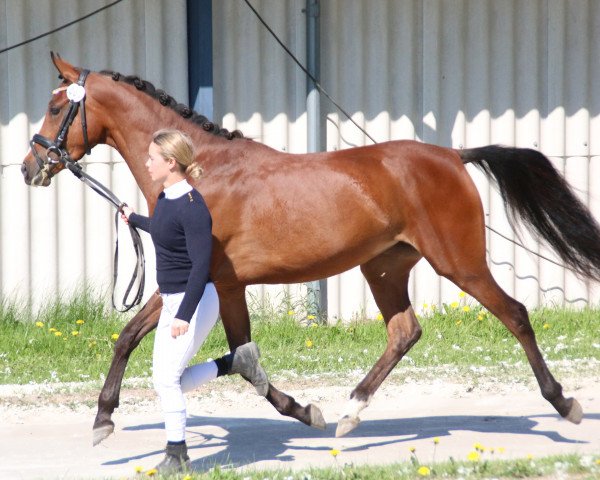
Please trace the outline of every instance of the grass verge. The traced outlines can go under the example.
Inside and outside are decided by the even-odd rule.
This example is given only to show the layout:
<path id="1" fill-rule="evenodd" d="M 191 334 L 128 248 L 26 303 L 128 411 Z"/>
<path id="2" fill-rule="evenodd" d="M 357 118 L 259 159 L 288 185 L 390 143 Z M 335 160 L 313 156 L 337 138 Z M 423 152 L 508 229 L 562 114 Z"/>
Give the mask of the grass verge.
<path id="1" fill-rule="evenodd" d="M 107 308 L 105 300 L 92 292 L 83 292 L 70 298 L 57 298 L 36 314 L 17 304 L 0 300 L 0 384 L 23 384 L 103 380 L 112 358 L 115 341 L 132 314 L 119 314 Z M 296 313 L 295 307 L 283 302 L 278 308 L 254 306 L 251 316 L 253 337 L 261 347 L 264 366 L 274 378 L 318 375 L 323 376 L 364 375 L 384 351 L 387 339 L 384 322 L 380 319 L 359 319 L 347 324 L 326 325 L 313 318 Z M 464 297 L 439 309 L 428 308 L 420 320 L 423 330 L 422 338 L 404 358 L 392 377 L 437 376 L 440 371 L 458 377 L 470 376 L 474 378 L 491 377 L 529 383 L 533 377 L 521 346 L 497 319 Z M 598 370 L 600 366 L 600 310 L 543 309 L 531 312 L 531 320 L 542 352 L 555 374 L 575 375 Z M 153 337 L 152 332 L 143 340 L 130 357 L 125 378 L 150 378 Z M 223 327 L 219 322 L 197 355 L 196 361 L 219 357 L 228 350 Z"/>
<path id="2" fill-rule="evenodd" d="M 337 480 L 341 479 L 362 480 L 411 480 L 419 478 L 470 479 L 497 479 L 520 478 L 593 480 L 600 478 L 600 455 L 570 455 L 550 456 L 542 458 L 528 458 L 513 460 L 496 460 L 484 458 L 485 454 L 475 450 L 471 461 L 450 461 L 426 464 L 421 462 L 414 456 L 411 462 L 395 463 L 383 466 L 360 466 L 343 464 L 343 452 L 332 451 L 332 468 L 313 468 L 301 471 L 283 470 L 255 470 L 247 469 L 240 471 L 216 466 L 207 472 L 173 476 L 161 476 L 157 478 L 166 478 L 192 480 Z M 147 475 L 149 472 L 139 472 Z"/>

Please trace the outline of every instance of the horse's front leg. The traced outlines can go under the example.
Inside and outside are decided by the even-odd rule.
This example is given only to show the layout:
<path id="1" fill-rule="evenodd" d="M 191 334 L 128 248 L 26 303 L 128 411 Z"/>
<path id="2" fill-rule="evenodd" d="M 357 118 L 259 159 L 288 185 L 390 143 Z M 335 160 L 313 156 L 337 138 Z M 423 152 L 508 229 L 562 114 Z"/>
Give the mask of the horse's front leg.
<path id="1" fill-rule="evenodd" d="M 220 312 L 228 342 L 231 350 L 250 341 L 251 337 L 249 315 L 245 295 L 245 287 L 225 291 L 219 290 Z M 312 403 L 304 407 L 296 402 L 294 398 L 276 389 L 270 382 L 266 398 L 276 409 L 280 414 L 294 418 L 309 426 L 325 430 L 326 424 L 319 408 Z"/>
<path id="2" fill-rule="evenodd" d="M 113 412 L 119 405 L 119 396 L 122 381 L 128 360 L 131 353 L 145 336 L 157 326 L 162 306 L 162 300 L 157 291 L 144 306 L 128 323 L 122 331 L 115 345 L 114 354 L 110 369 L 98 399 L 98 408 L 93 428 L 93 445 L 95 446 L 114 432 L 114 423 L 111 418 Z"/>

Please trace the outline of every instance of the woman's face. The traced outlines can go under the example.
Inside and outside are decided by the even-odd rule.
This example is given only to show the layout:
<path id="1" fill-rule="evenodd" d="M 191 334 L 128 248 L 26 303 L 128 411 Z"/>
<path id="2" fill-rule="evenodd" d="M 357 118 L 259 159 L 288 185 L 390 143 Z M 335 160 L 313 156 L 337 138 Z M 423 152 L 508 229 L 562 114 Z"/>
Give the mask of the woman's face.
<path id="1" fill-rule="evenodd" d="M 152 142 L 149 147 L 148 152 L 148 159 L 146 163 L 146 167 L 153 181 L 164 184 L 171 173 L 171 168 L 174 161 L 165 159 L 162 155 L 161 149 L 159 146 Z"/>

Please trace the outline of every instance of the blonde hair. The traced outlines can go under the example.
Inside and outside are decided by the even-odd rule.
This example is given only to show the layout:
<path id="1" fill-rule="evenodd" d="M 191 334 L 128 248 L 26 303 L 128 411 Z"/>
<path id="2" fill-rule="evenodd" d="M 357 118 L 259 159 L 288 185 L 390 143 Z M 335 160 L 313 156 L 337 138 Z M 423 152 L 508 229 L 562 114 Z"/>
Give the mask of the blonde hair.
<path id="1" fill-rule="evenodd" d="M 195 156 L 193 143 L 190 137 L 185 133 L 175 129 L 161 129 L 153 134 L 152 142 L 160 147 L 162 157 L 166 159 L 174 159 L 185 174 L 194 180 L 198 180 L 202 175 L 203 171 L 201 166 L 195 162 Z"/>

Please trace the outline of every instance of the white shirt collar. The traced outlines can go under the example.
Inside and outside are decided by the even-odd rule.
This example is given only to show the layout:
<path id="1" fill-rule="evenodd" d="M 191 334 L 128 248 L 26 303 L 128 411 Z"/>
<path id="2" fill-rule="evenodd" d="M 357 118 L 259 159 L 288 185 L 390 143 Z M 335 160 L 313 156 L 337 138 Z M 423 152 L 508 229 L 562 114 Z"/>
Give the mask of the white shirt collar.
<path id="1" fill-rule="evenodd" d="M 175 199 L 180 197 L 193 190 L 193 187 L 184 179 L 164 189 L 164 194 L 167 199 Z"/>

